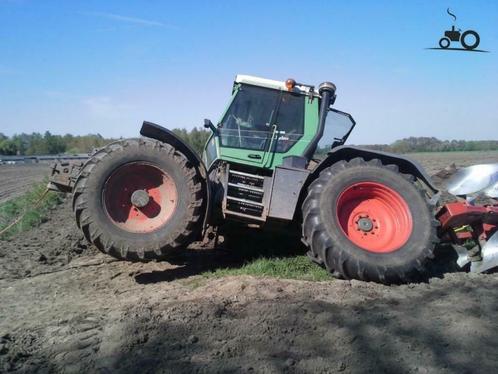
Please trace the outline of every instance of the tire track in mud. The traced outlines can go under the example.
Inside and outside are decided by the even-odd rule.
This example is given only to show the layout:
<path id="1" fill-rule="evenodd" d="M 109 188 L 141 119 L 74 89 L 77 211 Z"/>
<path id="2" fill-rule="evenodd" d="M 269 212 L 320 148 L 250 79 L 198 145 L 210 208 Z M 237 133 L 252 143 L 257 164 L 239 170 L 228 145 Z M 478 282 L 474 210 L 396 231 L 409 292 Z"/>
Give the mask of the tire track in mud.
<path id="1" fill-rule="evenodd" d="M 90 370 L 95 366 L 92 358 L 98 352 L 102 339 L 103 317 L 95 314 L 85 314 L 69 321 L 64 325 L 52 331 L 46 344 L 49 345 L 47 357 L 47 361 L 55 368 L 64 368 L 64 372 L 72 372 L 76 373 Z"/>
<path id="2" fill-rule="evenodd" d="M 66 268 L 71 261 L 77 258 L 94 256 L 98 251 L 86 243 L 74 222 L 68 199 L 61 205 L 49 213 L 48 219 L 37 228 L 23 233 L 15 238 L 0 240 L 0 279 L 21 279 Z"/>

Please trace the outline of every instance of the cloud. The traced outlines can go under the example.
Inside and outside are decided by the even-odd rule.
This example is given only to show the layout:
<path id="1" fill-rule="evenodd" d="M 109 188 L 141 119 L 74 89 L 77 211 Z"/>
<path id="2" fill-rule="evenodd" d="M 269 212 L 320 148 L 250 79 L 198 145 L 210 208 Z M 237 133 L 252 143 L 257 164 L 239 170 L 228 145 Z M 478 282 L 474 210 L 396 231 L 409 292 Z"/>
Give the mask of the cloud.
<path id="1" fill-rule="evenodd" d="M 155 27 L 159 27 L 174 28 L 174 27 L 158 21 L 140 18 L 121 15 L 112 13 L 100 12 L 81 12 L 81 14 L 95 17 L 104 18 L 121 22 L 139 25 Z"/>

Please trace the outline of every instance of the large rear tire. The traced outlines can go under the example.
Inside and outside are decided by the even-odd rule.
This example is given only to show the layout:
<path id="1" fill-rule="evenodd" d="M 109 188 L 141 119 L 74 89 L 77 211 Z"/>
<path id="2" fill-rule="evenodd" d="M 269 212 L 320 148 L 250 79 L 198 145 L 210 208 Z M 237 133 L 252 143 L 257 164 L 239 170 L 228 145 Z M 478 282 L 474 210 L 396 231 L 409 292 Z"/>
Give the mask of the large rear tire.
<path id="1" fill-rule="evenodd" d="M 341 161 L 323 170 L 315 181 L 310 185 L 307 196 L 303 204 L 303 238 L 310 248 L 312 257 L 323 263 L 330 272 L 348 279 L 357 279 L 388 283 L 405 282 L 414 279 L 424 271 L 428 260 L 434 257 L 433 250 L 438 240 L 436 232 L 437 224 L 423 189 L 417 185 L 413 176 L 400 173 L 395 165 L 383 165 L 380 160 L 375 159 L 367 162 L 360 157 L 347 162 Z"/>
<path id="2" fill-rule="evenodd" d="M 120 259 L 136 261 L 145 261 L 164 258 L 180 247 L 190 244 L 194 240 L 201 229 L 205 196 L 202 180 L 197 171 L 183 154 L 170 145 L 153 140 L 141 138 L 122 140 L 112 143 L 95 153 L 84 166 L 76 182 L 73 195 L 73 208 L 78 226 L 83 232 L 87 240 L 92 243 L 101 251 Z"/>
<path id="3" fill-rule="evenodd" d="M 463 47 L 468 50 L 472 50 L 478 47 L 478 46 L 480 42 L 480 37 L 478 33 L 472 30 L 466 30 L 461 36 L 460 40 Z M 472 44 L 468 44 L 465 39 L 469 35 L 473 36 L 474 40 Z"/>

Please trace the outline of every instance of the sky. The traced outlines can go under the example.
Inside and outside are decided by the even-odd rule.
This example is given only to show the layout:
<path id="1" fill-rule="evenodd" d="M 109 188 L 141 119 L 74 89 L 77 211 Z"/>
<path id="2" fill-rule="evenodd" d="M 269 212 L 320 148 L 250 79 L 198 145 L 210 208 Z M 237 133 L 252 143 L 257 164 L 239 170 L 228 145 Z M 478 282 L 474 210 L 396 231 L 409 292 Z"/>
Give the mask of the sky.
<path id="1" fill-rule="evenodd" d="M 137 137 L 143 119 L 169 128 L 201 126 L 204 118 L 218 120 L 228 101 L 235 74 L 246 74 L 279 80 L 291 78 L 310 85 L 332 80 L 337 86 L 336 108 L 351 113 L 358 123 L 349 141 L 355 144 L 388 143 L 407 136 L 434 136 L 441 139 L 498 139 L 498 1 L 293 1 L 123 1 L 72 1 L 0 0 L 0 132 L 7 134 L 51 131 L 55 134 L 78 134 L 99 133 L 106 137 Z M 446 12 L 447 7 L 457 16 L 456 25 L 463 30 L 472 29 L 479 32 L 481 40 L 479 48 L 491 53 L 430 50 L 454 22 Z"/>

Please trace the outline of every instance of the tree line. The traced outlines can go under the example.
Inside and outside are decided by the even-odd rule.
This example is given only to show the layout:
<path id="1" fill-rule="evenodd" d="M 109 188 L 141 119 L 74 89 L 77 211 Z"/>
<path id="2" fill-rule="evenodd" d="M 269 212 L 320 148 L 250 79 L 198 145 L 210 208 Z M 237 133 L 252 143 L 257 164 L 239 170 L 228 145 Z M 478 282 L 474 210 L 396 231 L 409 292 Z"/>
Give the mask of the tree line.
<path id="1" fill-rule="evenodd" d="M 91 152 L 93 149 L 102 147 L 116 139 L 102 137 L 100 134 L 93 134 L 78 136 L 69 134 L 63 135 L 53 135 L 48 131 L 43 134 L 37 132 L 29 134 L 23 133 L 14 135 L 10 137 L 0 133 L 0 155 L 42 155 L 65 154 L 79 154 Z M 172 131 L 188 143 L 200 154 L 209 135 L 210 131 L 195 127 L 191 130 L 181 129 L 173 129 Z"/>
<path id="2" fill-rule="evenodd" d="M 99 134 L 76 136 L 70 134 L 62 135 L 54 135 L 47 131 L 43 135 L 39 133 L 25 134 L 17 134 L 10 137 L 0 133 L 0 155 L 20 155 L 71 154 L 90 153 L 93 149 L 101 147 L 115 139 L 103 137 Z M 463 140 L 440 140 L 434 137 L 408 137 L 389 144 L 383 144 L 365 145 L 365 147 L 376 150 L 398 153 L 425 152 L 477 151 L 483 151 L 498 150 L 498 141 L 494 140 L 469 141 Z M 202 128 L 195 127 L 190 130 L 176 128 L 172 131 L 189 144 L 200 154 L 211 132 Z M 321 149 L 317 153 L 325 153 L 329 150 Z"/>
<path id="3" fill-rule="evenodd" d="M 183 128 L 181 129 L 176 128 L 172 130 L 174 133 L 190 145 L 198 154 L 202 154 L 205 144 L 211 133 L 211 131 L 200 128 L 195 127 L 191 130 L 187 130 Z"/>
<path id="4" fill-rule="evenodd" d="M 107 139 L 98 134 L 93 134 L 81 136 L 75 136 L 70 134 L 62 135 L 53 135 L 48 131 L 43 134 L 39 133 L 34 133 L 28 134 L 24 133 L 18 134 L 8 137 L 0 132 L 0 154 L 5 155 L 34 155 L 69 154 L 90 153 L 94 148 L 100 148 L 114 139 Z"/>

